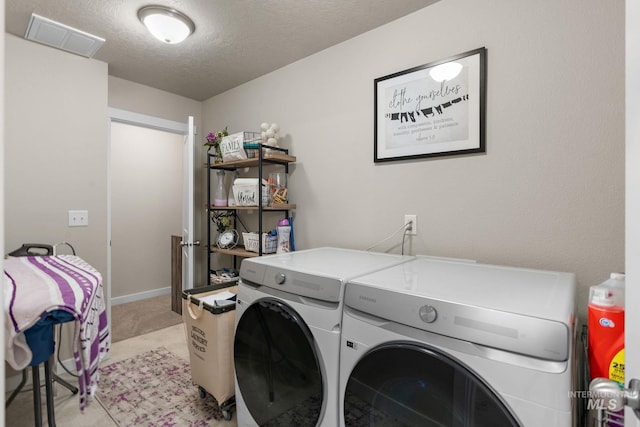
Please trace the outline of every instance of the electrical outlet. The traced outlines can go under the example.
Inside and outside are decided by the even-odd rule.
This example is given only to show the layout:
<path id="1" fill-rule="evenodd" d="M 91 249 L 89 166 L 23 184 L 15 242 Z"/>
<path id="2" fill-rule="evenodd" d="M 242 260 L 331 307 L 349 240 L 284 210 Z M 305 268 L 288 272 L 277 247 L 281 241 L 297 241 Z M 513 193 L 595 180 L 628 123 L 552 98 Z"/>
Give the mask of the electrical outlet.
<path id="1" fill-rule="evenodd" d="M 88 210 L 68 210 L 68 226 L 71 227 L 84 226 L 88 226 Z"/>
<path id="2" fill-rule="evenodd" d="M 413 214 L 405 214 L 404 217 L 404 224 L 411 223 L 411 229 L 407 231 L 409 232 L 406 234 L 413 235 L 417 235 L 417 215 Z"/>

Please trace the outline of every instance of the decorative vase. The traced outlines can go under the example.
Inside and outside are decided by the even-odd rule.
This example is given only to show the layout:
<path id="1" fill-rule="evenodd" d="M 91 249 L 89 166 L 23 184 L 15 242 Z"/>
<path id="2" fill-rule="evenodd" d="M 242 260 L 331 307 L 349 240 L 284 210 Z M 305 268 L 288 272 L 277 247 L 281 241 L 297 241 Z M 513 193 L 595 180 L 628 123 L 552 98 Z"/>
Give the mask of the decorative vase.
<path id="1" fill-rule="evenodd" d="M 225 186 L 225 171 L 221 170 L 217 172 L 218 182 L 214 194 L 214 206 L 226 207 L 228 202 L 227 193 Z"/>
<path id="2" fill-rule="evenodd" d="M 219 147 L 209 146 L 208 145 L 207 155 L 211 154 L 214 156 L 213 161 L 214 164 L 219 164 L 223 163 L 223 160 L 221 152 Z M 213 153 L 212 149 L 214 149 Z"/>

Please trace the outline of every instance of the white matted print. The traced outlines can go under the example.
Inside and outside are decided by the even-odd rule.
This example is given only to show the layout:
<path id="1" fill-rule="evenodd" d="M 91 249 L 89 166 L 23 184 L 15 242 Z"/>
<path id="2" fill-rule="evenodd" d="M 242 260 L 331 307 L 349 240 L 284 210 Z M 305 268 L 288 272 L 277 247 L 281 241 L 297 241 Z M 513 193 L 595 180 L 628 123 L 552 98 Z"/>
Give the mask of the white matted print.
<path id="1" fill-rule="evenodd" d="M 374 162 L 378 162 L 485 152 L 484 124 L 486 87 L 486 48 L 481 48 L 472 51 L 375 79 L 374 86 Z"/>

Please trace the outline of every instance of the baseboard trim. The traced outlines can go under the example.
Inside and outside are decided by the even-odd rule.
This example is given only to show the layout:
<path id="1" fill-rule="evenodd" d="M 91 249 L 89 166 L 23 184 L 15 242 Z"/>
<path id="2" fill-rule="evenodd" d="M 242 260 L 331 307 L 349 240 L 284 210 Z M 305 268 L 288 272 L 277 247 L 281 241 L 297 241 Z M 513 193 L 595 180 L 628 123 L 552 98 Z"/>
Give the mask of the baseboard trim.
<path id="1" fill-rule="evenodd" d="M 118 297 L 113 297 L 111 300 L 111 306 L 132 302 L 138 301 L 172 293 L 171 292 L 171 287 L 165 287 L 133 294 L 126 295 Z"/>

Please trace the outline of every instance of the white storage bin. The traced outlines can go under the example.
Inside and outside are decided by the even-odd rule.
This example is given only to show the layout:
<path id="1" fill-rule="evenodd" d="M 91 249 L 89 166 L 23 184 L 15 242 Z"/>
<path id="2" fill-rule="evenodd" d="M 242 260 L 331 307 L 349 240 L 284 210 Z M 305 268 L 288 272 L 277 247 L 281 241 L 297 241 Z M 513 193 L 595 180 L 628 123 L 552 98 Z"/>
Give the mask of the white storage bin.
<path id="1" fill-rule="evenodd" d="M 258 206 L 258 184 L 259 180 L 256 178 L 239 178 L 234 181 L 232 188 L 236 206 Z M 268 206 L 270 198 L 269 195 L 269 188 L 265 181 L 263 182 L 262 193 L 262 206 Z"/>
<path id="2" fill-rule="evenodd" d="M 258 233 L 250 233 L 242 232 L 245 249 L 248 251 L 255 252 L 259 252 L 258 243 Z M 266 254 L 267 253 L 275 253 L 277 248 L 277 236 L 273 236 L 263 233 L 262 236 L 262 252 Z"/>

